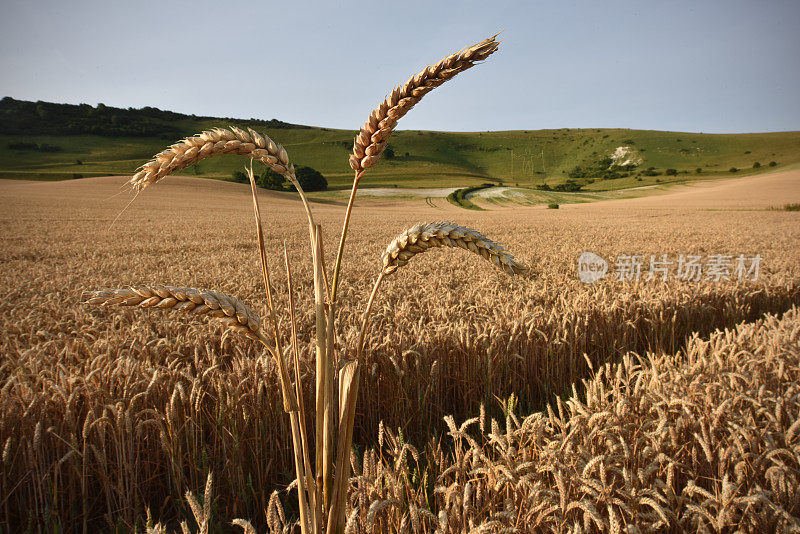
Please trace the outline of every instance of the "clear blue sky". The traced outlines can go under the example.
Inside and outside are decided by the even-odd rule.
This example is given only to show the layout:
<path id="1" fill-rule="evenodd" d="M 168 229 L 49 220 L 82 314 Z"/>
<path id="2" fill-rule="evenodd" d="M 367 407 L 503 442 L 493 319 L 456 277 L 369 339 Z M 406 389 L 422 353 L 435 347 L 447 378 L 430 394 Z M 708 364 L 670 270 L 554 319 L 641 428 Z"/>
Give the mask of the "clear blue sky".
<path id="1" fill-rule="evenodd" d="M 139 107 L 148 106 L 201 115 L 270 119 L 337 128 L 357 129 L 377 102 L 393 87 L 430 62 L 503 29 L 501 49 L 487 61 L 432 92 L 400 122 L 399 128 L 464 131 L 515 129 L 610 127 L 712 132 L 739 132 L 800 130 L 800 0 L 637 1 L 459 2 L 299 1 L 181 2 L 4 0 L 0 22 L 0 95 L 20 99 Z"/>

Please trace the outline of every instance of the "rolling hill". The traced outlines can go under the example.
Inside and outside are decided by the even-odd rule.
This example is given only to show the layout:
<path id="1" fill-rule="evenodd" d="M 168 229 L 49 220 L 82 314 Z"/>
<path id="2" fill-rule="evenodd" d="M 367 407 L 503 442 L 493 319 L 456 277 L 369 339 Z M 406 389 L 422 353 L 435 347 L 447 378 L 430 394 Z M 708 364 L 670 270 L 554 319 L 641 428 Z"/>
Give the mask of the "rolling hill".
<path id="1" fill-rule="evenodd" d="M 736 134 L 712 134 L 619 129 L 560 129 L 481 132 L 397 131 L 389 142 L 395 156 L 385 155 L 383 163 L 372 171 L 363 187 L 465 187 L 490 182 L 500 185 L 528 187 L 563 184 L 570 179 L 589 192 L 724 176 L 731 176 L 792 168 L 800 165 L 800 132 Z M 138 110 L 99 106 L 57 104 L 19 101 L 7 97 L 0 101 L 0 178 L 54 180 L 114 174 L 130 174 L 156 152 L 180 138 L 217 126 L 237 125 L 266 133 L 285 146 L 294 162 L 321 170 L 333 189 L 347 187 L 353 178 L 347 162 L 356 131 L 294 125 L 275 120 L 246 120 L 194 116 L 148 108 Z M 186 175 L 227 179 L 245 163 L 240 157 L 225 156 L 201 162 L 181 172 Z"/>

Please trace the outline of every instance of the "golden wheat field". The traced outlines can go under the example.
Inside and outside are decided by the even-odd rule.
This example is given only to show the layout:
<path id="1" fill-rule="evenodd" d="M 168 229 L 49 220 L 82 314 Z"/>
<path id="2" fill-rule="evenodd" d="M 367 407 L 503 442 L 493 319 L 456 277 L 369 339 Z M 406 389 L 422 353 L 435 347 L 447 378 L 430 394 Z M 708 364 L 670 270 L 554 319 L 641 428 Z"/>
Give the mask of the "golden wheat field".
<path id="1" fill-rule="evenodd" d="M 800 200 L 799 171 L 689 187 L 666 195 L 582 205 L 475 212 L 438 202 L 374 200 L 359 202 L 353 212 L 338 299 L 336 352 L 342 359 L 355 353 L 362 315 L 387 244 L 401 231 L 420 221 L 451 220 L 481 230 L 531 269 L 511 278 L 467 250 L 433 250 L 419 255 L 382 284 L 363 351 L 345 515 L 347 532 L 494 532 L 797 531 L 800 527 L 800 253 L 800 213 L 771 209 Z M 97 307 L 86 304 L 88 291 L 106 288 L 165 285 L 212 289 L 237 298 L 267 317 L 249 187 L 244 185 L 173 176 L 145 192 L 111 225 L 132 197 L 121 188 L 127 178 L 109 177 L 50 183 L 1 181 L 0 288 L 0 532 L 77 532 L 169 530 L 233 531 L 232 520 L 249 532 L 298 532 L 290 422 L 283 408 L 277 366 L 255 341 L 223 330 L 215 321 L 157 310 Z M 291 261 L 303 397 L 314 399 L 314 296 L 307 221 L 300 201 L 291 194 L 259 192 L 282 346 L 291 345 L 284 243 Z M 646 262 L 641 281 L 602 280 L 586 285 L 577 276 L 577 258 L 587 250 L 613 261 L 620 256 L 761 255 L 758 280 L 646 280 Z M 334 258 L 345 202 L 312 203 L 327 258 Z M 311 430 L 314 414 L 308 401 L 303 422 Z"/>

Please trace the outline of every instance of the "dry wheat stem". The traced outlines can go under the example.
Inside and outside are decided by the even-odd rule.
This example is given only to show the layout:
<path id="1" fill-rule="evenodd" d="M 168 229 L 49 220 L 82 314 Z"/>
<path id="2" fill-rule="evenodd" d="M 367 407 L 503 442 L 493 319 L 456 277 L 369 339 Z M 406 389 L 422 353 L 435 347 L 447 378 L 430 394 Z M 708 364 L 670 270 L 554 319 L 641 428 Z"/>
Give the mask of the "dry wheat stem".
<path id="1" fill-rule="evenodd" d="M 374 301 L 382 281 L 386 274 L 383 270 L 379 274 L 369 298 L 362 320 L 362 326 L 357 345 L 356 359 L 360 360 L 363 349 L 365 338 L 369 325 L 369 318 Z"/>
<path id="2" fill-rule="evenodd" d="M 335 469 L 336 476 L 332 493 L 326 534 L 343 533 L 345 525 L 345 509 L 350 476 L 350 453 L 352 446 L 353 429 L 356 406 L 358 396 L 360 368 L 357 360 L 351 360 L 343 364 L 339 372 L 339 396 L 338 400 L 339 412 L 339 419 L 337 445 L 337 455 Z"/>
<path id="3" fill-rule="evenodd" d="M 319 239 L 321 234 L 319 225 L 314 227 L 314 249 L 312 254 L 314 279 L 314 297 L 316 326 L 316 333 L 315 346 L 316 350 L 315 367 L 315 483 L 317 490 L 317 516 L 321 518 L 323 514 L 323 505 L 324 491 L 323 470 L 324 452 L 323 443 L 325 400 L 325 392 L 326 380 L 324 380 L 327 335 L 324 297 L 322 291 L 324 275 L 321 264 L 321 258 L 322 252 Z"/>
<path id="4" fill-rule="evenodd" d="M 327 322 L 324 289 L 323 247 L 321 226 L 317 224 L 315 228 L 314 240 L 315 248 L 313 255 L 314 287 L 314 293 L 316 328 L 316 358 L 315 403 L 316 419 L 315 452 L 316 480 L 318 491 L 318 506 L 327 507 L 330 496 L 332 469 L 332 438 L 327 429 L 332 427 L 332 401 L 333 367 L 328 355 L 333 353 L 327 349 Z"/>
<path id="5" fill-rule="evenodd" d="M 300 427 L 299 413 L 301 409 L 290 380 L 279 336 L 271 283 L 263 236 L 263 231 L 257 195 L 257 189 L 251 163 L 248 173 L 251 188 L 259 252 L 261 263 L 263 280 L 267 297 L 270 321 L 274 332 L 275 348 L 274 356 L 279 369 L 280 380 L 283 397 L 284 409 L 290 417 L 295 468 L 298 484 L 298 499 L 301 530 L 303 534 L 309 532 L 313 523 L 307 501 L 306 474 L 302 449 L 304 442 L 302 435 L 303 431 Z M 262 333 L 261 340 L 265 340 Z M 309 222 L 311 218 L 309 211 Z"/>
<path id="6" fill-rule="evenodd" d="M 398 268 L 404 266 L 414 256 L 435 247 L 459 247 L 477 254 L 511 275 L 520 274 L 527 271 L 527 267 L 517 261 L 499 245 L 474 229 L 449 222 L 435 222 L 431 223 L 419 223 L 398 235 L 389 245 L 383 255 L 383 273 L 387 275 L 394 273 Z"/>
<path id="7" fill-rule="evenodd" d="M 273 329 L 275 345 L 274 358 L 279 369 L 285 411 L 290 413 L 298 410 L 297 400 L 293 394 L 279 336 L 275 308 L 272 295 L 272 289 L 263 238 L 263 232 L 257 196 L 257 189 L 252 168 L 248 168 L 248 172 L 251 188 L 257 234 L 257 240 L 262 269 L 262 274 L 267 300 L 270 322 Z"/>
<path id="8" fill-rule="evenodd" d="M 360 180 L 367 168 L 377 164 L 398 121 L 427 93 L 475 64 L 489 57 L 499 46 L 496 35 L 447 56 L 435 64 L 430 65 L 393 90 L 372 112 L 354 141 L 353 153 L 350 157 L 350 166 L 356 172 L 346 210 L 332 280 L 331 301 L 335 302 L 345 242 L 353 205 Z"/>
<path id="9" fill-rule="evenodd" d="M 328 470 L 328 474 L 323 473 L 323 477 L 326 481 L 324 501 L 327 508 L 329 508 L 334 474 L 335 445 L 334 432 L 334 421 L 336 408 L 334 392 L 335 372 L 337 361 L 334 338 L 335 328 L 335 304 L 328 302 L 326 308 L 326 328 L 325 333 L 327 338 L 325 345 L 326 355 L 325 359 L 326 365 L 326 410 L 324 416 L 325 433 L 326 437 L 325 466 Z M 325 280 L 326 267 L 324 259 L 324 250 L 320 231 L 319 244 L 320 253 L 319 257 L 322 274 Z"/>
<path id="10" fill-rule="evenodd" d="M 318 532 L 322 517 L 318 517 L 316 504 L 318 497 L 311 464 L 309 450 L 309 443 L 305 413 L 305 403 L 303 393 L 299 357 L 299 346 L 297 336 L 297 327 L 294 303 L 294 295 L 291 269 L 285 241 L 284 244 L 284 256 L 287 281 L 291 334 L 291 342 L 294 359 L 295 381 L 295 394 L 298 400 L 299 407 L 300 437 L 302 444 L 303 463 L 305 482 L 308 495 L 311 532 Z M 301 477 L 299 471 L 296 476 Z"/>
<path id="11" fill-rule="evenodd" d="M 91 304 L 108 306 L 112 305 L 131 306 L 189 312 L 195 315 L 202 315 L 220 319 L 230 328 L 241 331 L 246 335 L 254 339 L 260 339 L 260 319 L 249 307 L 237 299 L 217 292 L 169 286 L 139 286 L 123 289 L 113 289 L 90 292 L 87 302 Z"/>

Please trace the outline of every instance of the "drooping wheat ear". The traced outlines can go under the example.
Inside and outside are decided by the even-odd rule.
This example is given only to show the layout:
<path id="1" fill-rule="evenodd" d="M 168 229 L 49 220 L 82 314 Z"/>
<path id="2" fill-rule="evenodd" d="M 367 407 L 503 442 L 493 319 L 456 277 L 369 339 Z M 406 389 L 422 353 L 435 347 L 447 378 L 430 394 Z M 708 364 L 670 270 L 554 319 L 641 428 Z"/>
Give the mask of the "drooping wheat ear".
<path id="1" fill-rule="evenodd" d="M 353 154 L 350 158 L 350 164 L 359 179 L 368 167 L 376 165 L 388 142 L 389 137 L 400 119 L 429 92 L 461 72 L 470 68 L 477 62 L 484 60 L 498 49 L 499 43 L 494 36 L 444 58 L 434 65 L 430 65 L 411 78 L 404 84 L 396 87 L 372 113 L 361 129 L 354 143 Z"/>
<path id="2" fill-rule="evenodd" d="M 404 265 L 414 256 L 435 247 L 459 247 L 478 254 L 511 275 L 519 274 L 529 270 L 526 266 L 516 261 L 514 257 L 505 251 L 502 246 L 488 238 L 476 230 L 450 222 L 435 222 L 431 223 L 420 223 L 404 231 L 391 242 L 383 255 L 383 271 L 385 275 L 391 274 Z"/>
<path id="3" fill-rule="evenodd" d="M 140 191 L 176 171 L 209 157 L 222 154 L 234 154 L 248 156 L 263 163 L 276 172 L 286 177 L 293 185 L 298 186 L 293 165 L 289 163 L 288 155 L 285 149 L 265 135 L 260 134 L 248 128 L 248 133 L 231 125 L 230 129 L 216 128 L 182 140 L 154 156 L 153 160 L 145 164 L 141 168 L 129 181 L 132 188 Z"/>
<path id="4" fill-rule="evenodd" d="M 261 323 L 259 317 L 246 305 L 235 298 L 212 291 L 166 286 L 139 286 L 125 289 L 113 289 L 89 292 L 88 304 L 109 306 L 113 305 L 132 306 L 182 311 L 198 315 L 210 316 L 219 319 L 231 329 L 237 330 L 254 339 L 258 339 Z"/>

